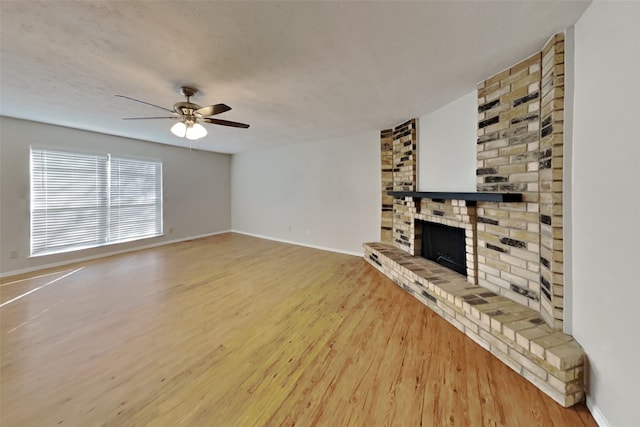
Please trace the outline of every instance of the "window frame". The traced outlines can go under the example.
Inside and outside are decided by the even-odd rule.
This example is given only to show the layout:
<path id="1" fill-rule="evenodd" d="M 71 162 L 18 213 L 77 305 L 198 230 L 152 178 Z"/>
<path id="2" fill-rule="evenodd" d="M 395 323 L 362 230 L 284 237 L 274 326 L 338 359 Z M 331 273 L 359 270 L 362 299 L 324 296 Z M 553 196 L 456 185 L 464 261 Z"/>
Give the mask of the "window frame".
<path id="1" fill-rule="evenodd" d="M 164 236 L 164 166 L 162 160 L 153 158 L 145 158 L 107 153 L 91 152 L 73 149 L 47 147 L 32 145 L 29 149 L 29 228 L 29 257 L 36 257 L 64 253 Z M 49 225 L 49 218 L 44 219 L 44 226 L 35 223 L 37 216 L 46 216 L 55 209 L 55 203 L 40 199 L 36 192 L 48 192 L 35 186 L 49 184 L 55 180 L 46 181 L 47 165 L 36 167 L 37 156 L 48 156 L 53 157 L 58 156 L 62 158 L 60 165 L 71 170 L 64 162 L 70 163 L 74 157 L 91 159 L 95 161 L 96 182 L 101 182 L 95 191 L 102 195 L 100 202 L 87 208 L 95 210 L 97 217 L 93 221 L 84 219 L 91 225 L 84 228 L 71 229 L 68 236 L 51 234 L 59 239 L 53 243 L 46 242 L 49 237 L 46 229 Z M 134 185 L 119 181 L 117 186 L 120 191 L 119 206 L 115 203 L 113 175 L 116 162 L 122 171 L 122 165 L 144 167 L 154 172 L 147 174 L 137 174 L 138 182 L 142 184 L 143 191 L 137 191 Z M 67 218 L 75 216 L 81 220 L 80 213 L 84 207 L 60 208 L 58 212 L 64 218 L 58 224 L 72 225 L 77 223 Z M 98 236 L 91 239 L 73 241 L 72 235 L 74 230 L 79 237 L 88 231 Z M 62 199 L 71 205 L 75 201 L 73 194 L 64 194 Z M 152 222 L 137 221 L 143 217 L 154 217 Z M 118 223 L 120 233 L 114 233 L 114 223 Z M 69 236 L 69 243 L 58 243 Z M 135 203 L 147 199 L 153 203 Z M 45 243 L 35 241 L 33 237 L 42 239 Z M 78 172 L 79 177 L 90 169 Z M 126 209 L 130 211 L 128 215 L 121 215 Z M 115 212 L 120 212 L 118 218 L 114 219 Z M 127 193 L 122 197 L 123 187 Z M 130 200 L 123 204 L 122 198 Z M 40 203 L 44 203 L 43 207 L 35 206 Z M 150 188 L 154 189 L 150 198 Z M 65 183 L 58 179 L 57 184 Z M 37 230 L 41 226 L 46 230 Z M 131 175 L 136 176 L 135 169 Z M 64 175 L 64 170 L 59 174 Z M 127 233 L 122 233 L 123 228 Z"/>

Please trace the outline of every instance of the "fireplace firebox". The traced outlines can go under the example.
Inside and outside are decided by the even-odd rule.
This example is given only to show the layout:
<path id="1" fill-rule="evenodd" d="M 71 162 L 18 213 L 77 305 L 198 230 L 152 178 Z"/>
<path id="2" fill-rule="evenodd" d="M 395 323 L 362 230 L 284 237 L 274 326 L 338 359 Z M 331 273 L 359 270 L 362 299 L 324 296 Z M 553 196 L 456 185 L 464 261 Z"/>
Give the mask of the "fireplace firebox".
<path id="1" fill-rule="evenodd" d="M 464 229 L 426 221 L 419 221 L 422 228 L 422 241 L 421 252 L 422 256 L 467 277 L 465 237 L 465 231 Z"/>

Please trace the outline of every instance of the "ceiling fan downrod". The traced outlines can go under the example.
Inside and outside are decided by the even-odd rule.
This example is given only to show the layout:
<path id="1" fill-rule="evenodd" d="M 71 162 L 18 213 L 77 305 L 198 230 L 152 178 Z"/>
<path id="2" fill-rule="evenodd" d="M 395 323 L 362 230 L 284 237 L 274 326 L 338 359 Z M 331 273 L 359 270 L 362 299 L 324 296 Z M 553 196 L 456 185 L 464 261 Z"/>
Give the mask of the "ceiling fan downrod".
<path id="1" fill-rule="evenodd" d="M 180 88 L 180 92 L 183 96 L 187 97 L 187 102 L 190 103 L 190 97 L 194 96 L 198 91 L 198 89 L 196 88 L 191 87 L 187 86 L 183 86 Z"/>

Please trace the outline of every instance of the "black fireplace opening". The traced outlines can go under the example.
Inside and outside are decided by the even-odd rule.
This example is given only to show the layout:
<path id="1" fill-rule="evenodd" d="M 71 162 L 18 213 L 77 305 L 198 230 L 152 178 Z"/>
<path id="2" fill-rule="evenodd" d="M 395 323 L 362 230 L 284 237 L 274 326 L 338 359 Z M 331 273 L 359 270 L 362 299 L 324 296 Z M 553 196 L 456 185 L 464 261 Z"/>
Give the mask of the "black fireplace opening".
<path id="1" fill-rule="evenodd" d="M 431 222 L 420 221 L 422 228 L 422 256 L 461 274 L 467 277 L 466 264 L 465 229 L 461 228 L 453 227 Z"/>

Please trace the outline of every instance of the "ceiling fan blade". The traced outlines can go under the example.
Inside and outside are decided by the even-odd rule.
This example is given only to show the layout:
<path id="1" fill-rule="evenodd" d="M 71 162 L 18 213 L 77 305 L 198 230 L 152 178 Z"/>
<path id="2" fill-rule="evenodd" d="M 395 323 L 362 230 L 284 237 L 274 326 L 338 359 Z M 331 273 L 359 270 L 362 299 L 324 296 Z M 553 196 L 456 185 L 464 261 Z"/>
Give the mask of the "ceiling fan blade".
<path id="1" fill-rule="evenodd" d="M 179 117 L 177 116 L 173 116 L 171 117 L 129 117 L 121 119 L 123 120 L 135 120 L 154 119 L 176 119 Z"/>
<path id="2" fill-rule="evenodd" d="M 203 116 L 203 117 L 215 115 L 231 110 L 231 107 L 221 103 L 222 104 L 211 105 L 204 107 L 200 108 L 194 112 Z"/>
<path id="3" fill-rule="evenodd" d="M 116 94 L 115 96 L 141 103 L 158 108 L 169 112 L 173 112 L 173 110 L 163 107 L 153 104 L 143 101 L 126 96 Z"/>
<path id="4" fill-rule="evenodd" d="M 230 121 L 212 118 L 203 118 L 202 120 L 207 123 L 240 128 L 249 128 L 250 125 L 237 122 Z"/>

